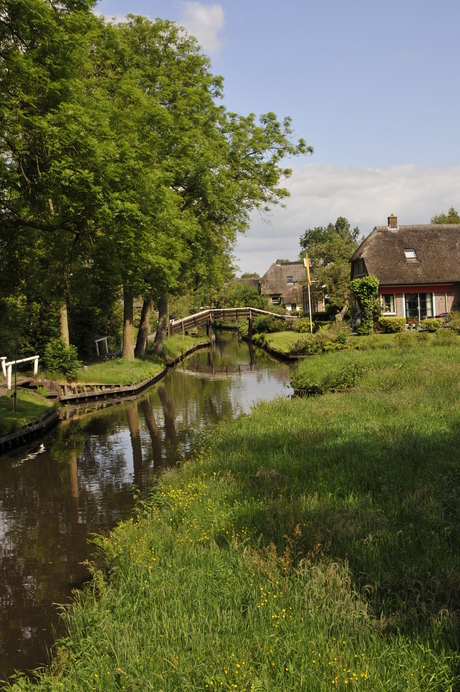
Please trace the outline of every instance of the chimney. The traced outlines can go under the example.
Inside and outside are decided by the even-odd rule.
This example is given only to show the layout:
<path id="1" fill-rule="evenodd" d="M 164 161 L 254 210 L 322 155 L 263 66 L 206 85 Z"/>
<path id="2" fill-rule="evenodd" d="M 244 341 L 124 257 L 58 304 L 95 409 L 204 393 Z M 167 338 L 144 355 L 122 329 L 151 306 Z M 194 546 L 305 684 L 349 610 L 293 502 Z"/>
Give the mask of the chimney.
<path id="1" fill-rule="evenodd" d="M 393 214 L 391 214 L 388 218 L 388 228 L 393 229 L 397 229 L 398 227 L 398 217 Z"/>
<path id="2" fill-rule="evenodd" d="M 281 266 L 281 264 L 282 264 L 280 259 L 277 259 L 276 261 L 276 265 Z"/>

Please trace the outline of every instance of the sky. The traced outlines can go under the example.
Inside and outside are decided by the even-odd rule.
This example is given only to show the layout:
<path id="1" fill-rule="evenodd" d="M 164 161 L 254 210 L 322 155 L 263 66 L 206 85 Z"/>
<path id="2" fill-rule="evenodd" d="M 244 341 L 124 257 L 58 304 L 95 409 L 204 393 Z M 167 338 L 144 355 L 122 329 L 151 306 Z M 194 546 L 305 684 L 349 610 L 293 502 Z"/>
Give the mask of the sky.
<path id="1" fill-rule="evenodd" d="M 397 214 L 400 224 L 429 223 L 432 216 L 453 206 L 460 211 L 460 146 L 459 127 L 460 97 L 460 2 L 456 0 L 261 0 L 223 0 L 216 2 L 149 0 L 99 0 L 95 11 L 120 20 L 128 13 L 175 20 L 197 38 L 212 61 L 213 72 L 224 76 L 225 107 L 240 114 L 275 112 L 279 118 L 291 116 L 295 133 L 315 148 L 313 156 L 291 159 L 292 177 L 285 183 L 291 193 L 285 209 L 277 208 L 263 220 L 256 211 L 246 234 L 240 237 L 234 253 L 241 271 L 257 271 L 261 276 L 276 259 L 297 259 L 300 248 L 299 238 L 303 231 L 344 216 L 366 236 L 375 225 L 385 224 L 389 214 Z"/>

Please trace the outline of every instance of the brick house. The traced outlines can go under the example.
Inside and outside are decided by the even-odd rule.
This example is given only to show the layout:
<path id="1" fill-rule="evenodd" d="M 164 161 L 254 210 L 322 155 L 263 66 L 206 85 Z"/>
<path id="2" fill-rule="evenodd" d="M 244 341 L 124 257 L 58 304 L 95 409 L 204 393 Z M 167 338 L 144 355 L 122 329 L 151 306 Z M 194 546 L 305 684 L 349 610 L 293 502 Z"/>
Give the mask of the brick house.
<path id="1" fill-rule="evenodd" d="M 435 317 L 449 312 L 455 304 L 460 303 L 460 224 L 398 225 L 397 216 L 390 215 L 387 226 L 376 226 L 355 252 L 351 259 L 351 277 L 356 278 L 368 275 L 376 276 L 379 280 L 379 293 L 384 314 L 403 316 L 408 319 L 419 320 L 429 317 Z"/>

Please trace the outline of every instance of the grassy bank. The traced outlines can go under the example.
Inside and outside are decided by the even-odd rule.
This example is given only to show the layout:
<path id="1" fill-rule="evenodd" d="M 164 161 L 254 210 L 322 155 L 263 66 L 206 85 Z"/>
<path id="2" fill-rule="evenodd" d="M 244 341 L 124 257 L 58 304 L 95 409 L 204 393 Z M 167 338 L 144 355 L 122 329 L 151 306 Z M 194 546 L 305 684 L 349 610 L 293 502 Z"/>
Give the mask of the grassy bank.
<path id="1" fill-rule="evenodd" d="M 14 432 L 24 425 L 39 417 L 51 407 L 52 403 L 45 400 L 31 393 L 19 390 L 17 394 L 17 411 L 12 412 L 11 407 L 11 391 L 7 391 L 4 395 L 0 397 L 0 436 L 8 435 Z"/>
<path id="2" fill-rule="evenodd" d="M 420 346 L 428 346 L 449 343 L 460 343 L 457 333 L 449 329 L 442 329 L 436 333 L 420 332 L 408 332 L 393 334 L 378 333 L 360 337 L 350 334 L 344 326 L 343 330 L 346 335 L 344 342 L 339 344 L 338 350 L 382 350 L 394 348 L 408 348 Z M 329 351 L 337 347 L 336 340 L 342 326 L 333 323 L 331 327 L 322 329 L 311 337 L 309 333 L 300 334 L 293 331 L 284 331 L 267 334 L 263 337 L 266 344 L 281 353 L 287 354 L 294 353 L 313 354 L 318 353 L 322 350 Z M 307 343 L 310 348 L 295 348 L 301 342 Z M 259 337 L 255 334 L 254 340 L 256 343 Z"/>
<path id="3" fill-rule="evenodd" d="M 168 362 L 172 361 L 189 349 L 198 344 L 210 342 L 207 337 L 197 337 L 174 335 L 172 337 L 165 339 L 163 351 L 160 357 L 150 354 L 143 358 L 137 358 L 133 361 L 127 361 L 121 358 L 117 358 L 87 366 L 87 370 L 80 369 L 77 374 L 76 383 L 122 384 L 127 385 L 136 384 L 154 376 L 163 369 Z"/>
<path id="4" fill-rule="evenodd" d="M 460 465 L 459 350 L 451 346 L 403 352 L 397 348 L 382 352 L 381 369 L 370 370 L 351 393 L 259 404 L 251 414 L 210 432 L 195 460 L 164 475 L 148 500 L 139 506 L 139 519 L 121 524 L 111 536 L 97 538 L 103 562 L 94 572 L 94 582 L 65 614 L 70 632 L 37 689 L 140 690 L 310 690 L 455 690 L 460 684 L 459 632 L 460 628 Z M 365 353 L 329 354 L 312 360 L 332 366 L 346 355 L 362 365 Z M 24 681 L 14 689 L 27 689 Z"/>

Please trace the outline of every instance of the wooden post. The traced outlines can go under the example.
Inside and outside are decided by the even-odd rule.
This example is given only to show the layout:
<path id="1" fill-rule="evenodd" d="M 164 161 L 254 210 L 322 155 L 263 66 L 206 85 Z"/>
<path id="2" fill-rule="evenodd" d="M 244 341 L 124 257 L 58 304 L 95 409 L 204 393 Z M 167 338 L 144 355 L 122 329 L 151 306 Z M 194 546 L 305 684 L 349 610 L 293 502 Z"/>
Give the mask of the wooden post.
<path id="1" fill-rule="evenodd" d="M 248 323 L 248 334 L 249 338 L 252 338 L 252 324 L 253 326 L 252 312 L 253 311 L 249 310 Z"/>

